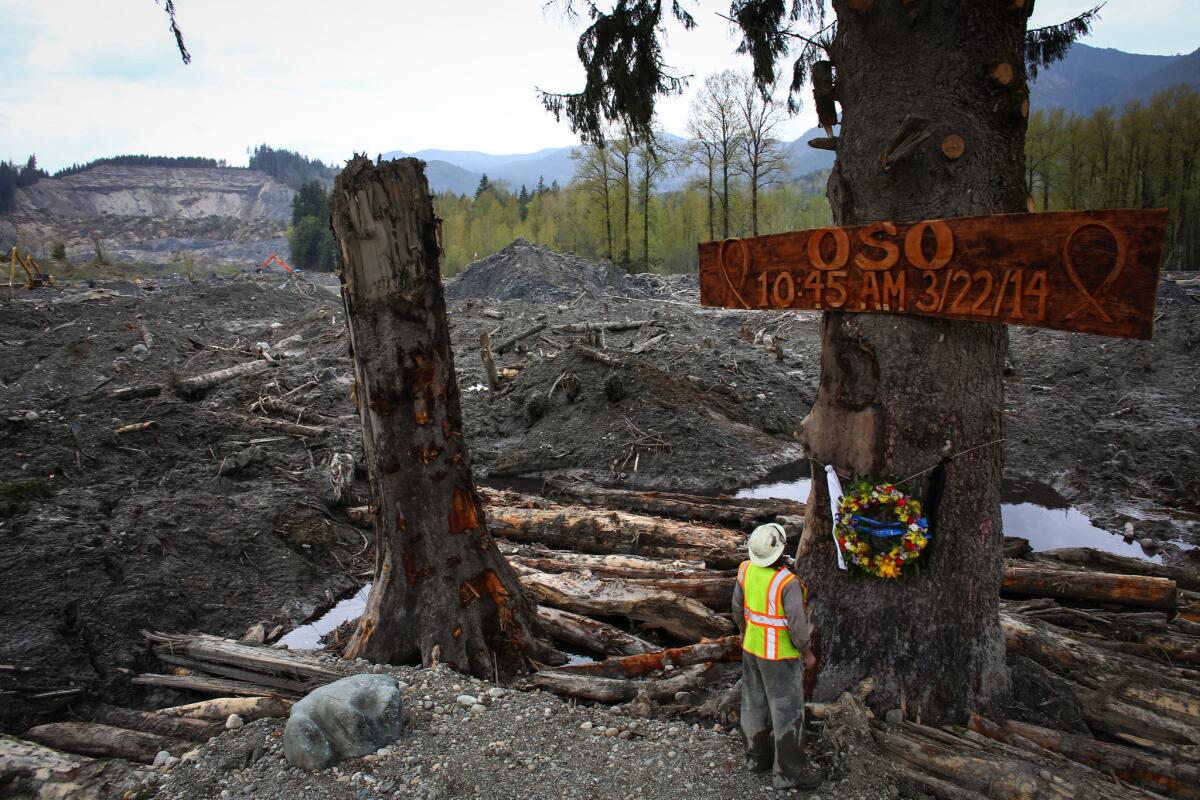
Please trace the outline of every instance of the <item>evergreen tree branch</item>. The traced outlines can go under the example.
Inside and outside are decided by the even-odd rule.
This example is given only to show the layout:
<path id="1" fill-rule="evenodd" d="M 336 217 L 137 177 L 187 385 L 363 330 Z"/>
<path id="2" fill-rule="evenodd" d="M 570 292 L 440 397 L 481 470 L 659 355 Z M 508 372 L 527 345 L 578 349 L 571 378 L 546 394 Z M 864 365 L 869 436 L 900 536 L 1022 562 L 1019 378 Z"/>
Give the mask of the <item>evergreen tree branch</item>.
<path id="1" fill-rule="evenodd" d="M 181 29 L 178 27 L 176 19 L 176 11 L 174 0 L 163 0 L 162 5 L 169 18 L 169 26 L 171 31 L 175 38 L 177 46 L 184 64 L 190 64 L 191 60 L 191 56 L 186 47 Z"/>
<path id="2" fill-rule="evenodd" d="M 1065 57 L 1076 40 L 1089 34 L 1105 3 L 1100 4 L 1076 17 L 1059 24 L 1032 29 L 1026 32 L 1024 47 L 1026 68 L 1030 79 L 1036 79 L 1039 68 L 1045 67 Z"/>

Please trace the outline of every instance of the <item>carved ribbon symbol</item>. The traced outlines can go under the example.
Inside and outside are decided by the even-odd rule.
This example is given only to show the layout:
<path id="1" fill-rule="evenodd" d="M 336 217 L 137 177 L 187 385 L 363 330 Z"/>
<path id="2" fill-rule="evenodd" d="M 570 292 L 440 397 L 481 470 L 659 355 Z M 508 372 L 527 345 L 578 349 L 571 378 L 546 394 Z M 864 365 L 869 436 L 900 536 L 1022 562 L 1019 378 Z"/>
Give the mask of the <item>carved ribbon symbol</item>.
<path id="1" fill-rule="evenodd" d="M 731 293 L 746 310 L 751 308 L 741 295 L 740 290 L 744 284 L 749 270 L 750 255 L 748 246 L 744 240 L 733 238 L 722 240 L 718 247 L 717 258 L 719 268 L 726 283 Z M 736 283 L 732 280 L 725 255 L 727 246 L 736 242 L 741 252 L 741 265 Z"/>
<path id="2" fill-rule="evenodd" d="M 1119 278 L 1125 265 L 1126 244 L 1123 236 L 1104 222 L 1084 222 L 1075 228 L 1067 238 L 1063 251 L 1064 263 L 1069 279 L 1084 300 L 1064 317 L 1069 320 L 1073 319 L 1090 306 L 1100 318 L 1109 323 L 1114 322 L 1097 301 L 1096 296 L 1100 295 Z M 1088 291 L 1075 268 L 1070 250 L 1073 239 L 1080 231 L 1091 226 L 1103 228 L 1111 235 L 1116 245 L 1116 259 L 1110 272 L 1095 290 L 1094 293 Z"/>

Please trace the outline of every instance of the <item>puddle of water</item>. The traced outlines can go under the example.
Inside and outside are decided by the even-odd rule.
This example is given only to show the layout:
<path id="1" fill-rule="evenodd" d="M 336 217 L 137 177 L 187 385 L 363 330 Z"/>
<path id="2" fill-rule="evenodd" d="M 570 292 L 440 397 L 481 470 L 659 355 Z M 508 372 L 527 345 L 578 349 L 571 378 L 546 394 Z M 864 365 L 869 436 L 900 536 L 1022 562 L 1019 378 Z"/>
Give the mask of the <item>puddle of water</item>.
<path id="1" fill-rule="evenodd" d="M 1073 507 L 1050 486 L 1038 483 L 1007 481 L 1003 485 L 1001 512 L 1006 535 L 1027 538 L 1036 552 L 1071 547 L 1087 547 L 1162 564 L 1162 555 L 1149 555 L 1136 543 L 1126 543 L 1123 538 L 1093 524 L 1085 514 Z M 742 489 L 736 497 L 789 499 L 804 502 L 808 501 L 812 480 L 807 477 L 788 477 L 772 473 L 764 483 Z M 807 475 L 807 464 L 794 469 L 795 473 Z"/>
<path id="2" fill-rule="evenodd" d="M 369 582 L 354 595 L 339 602 L 326 613 L 313 622 L 295 628 L 280 639 L 275 646 L 285 646 L 293 650 L 309 650 L 321 648 L 320 637 L 330 632 L 344 622 L 361 616 L 364 612 L 371 587 Z"/>

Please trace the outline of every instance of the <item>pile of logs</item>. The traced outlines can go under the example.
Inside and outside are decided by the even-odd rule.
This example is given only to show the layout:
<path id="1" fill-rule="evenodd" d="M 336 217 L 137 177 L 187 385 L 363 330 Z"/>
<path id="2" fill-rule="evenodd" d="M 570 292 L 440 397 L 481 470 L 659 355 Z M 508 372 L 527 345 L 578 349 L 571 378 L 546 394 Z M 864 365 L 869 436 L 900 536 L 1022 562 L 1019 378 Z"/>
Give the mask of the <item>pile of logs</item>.
<path id="1" fill-rule="evenodd" d="M 1200 574 L 1082 548 L 1033 553 L 1023 540 L 1007 540 L 1001 621 L 1014 678 L 1013 720 L 974 718 L 967 727 L 930 728 L 917 719 L 875 720 L 863 704 L 871 689 L 829 704 L 808 704 L 812 718 L 862 737 L 902 789 L 955 800 L 989 797 L 1200 797 Z M 714 716 L 727 723 L 736 720 L 736 666 L 742 652 L 728 606 L 747 530 L 765 519 L 782 518 L 794 525 L 804 506 L 790 502 L 558 487 L 541 497 L 484 489 L 489 526 L 532 600 L 559 666 L 540 664 L 528 684 L 581 701 L 626 705 L 631 714 Z M 148 764 L 161 749 L 176 754 L 212 734 L 216 722 L 235 712 L 245 719 L 287 714 L 291 701 L 337 676 L 312 655 L 205 636 L 147 634 L 161 660 L 173 669 L 135 678 L 135 683 L 195 692 L 215 699 L 148 714 L 92 704 L 79 709 L 81 720 L 38 726 L 25 736 L 34 743 L 85 756 L 113 756 Z M 29 759 L 30 742 L 0 738 L 0 757 Z M 63 774 L 78 775 L 88 764 L 63 756 Z M 566 664 L 566 653 L 583 653 L 599 660 Z"/>

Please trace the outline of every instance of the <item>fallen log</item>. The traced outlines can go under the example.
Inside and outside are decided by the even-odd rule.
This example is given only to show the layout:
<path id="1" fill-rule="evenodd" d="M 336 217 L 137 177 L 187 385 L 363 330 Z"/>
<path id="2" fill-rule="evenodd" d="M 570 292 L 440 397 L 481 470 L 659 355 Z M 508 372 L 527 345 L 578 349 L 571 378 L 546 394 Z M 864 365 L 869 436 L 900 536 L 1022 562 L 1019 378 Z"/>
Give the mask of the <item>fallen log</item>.
<path id="1" fill-rule="evenodd" d="M 734 526 L 748 531 L 758 524 L 783 516 L 804 517 L 806 504 L 792 500 L 768 498 L 737 498 L 725 496 L 712 497 L 670 492 L 649 492 L 602 488 L 572 483 L 550 482 L 550 488 L 555 496 L 561 496 L 584 505 L 662 516 L 687 521 L 695 520 Z"/>
<path id="2" fill-rule="evenodd" d="M 170 665 L 183 667 L 193 674 L 206 674 L 220 678 L 227 678 L 262 687 L 267 690 L 274 690 L 282 694 L 299 698 L 326 681 L 302 681 L 245 670 L 218 663 L 202 661 L 159 650 L 155 652 L 161 661 Z"/>
<path id="3" fill-rule="evenodd" d="M 1130 681 L 1145 686 L 1196 694 L 1198 689 L 1194 681 L 1177 677 L 1174 671 L 1138 657 L 1115 653 L 1078 640 L 1052 629 L 1052 626 L 1027 618 L 1023 618 L 1001 611 L 1000 620 L 1008 652 L 1021 654 L 1066 677 L 1078 680 L 1091 680 L 1102 686 Z"/>
<path id="4" fill-rule="evenodd" d="M 555 332 L 584 333 L 602 331 L 613 332 L 638 329 L 655 322 L 651 320 L 636 320 L 638 321 L 568 323 L 556 325 L 550 329 Z"/>
<path id="5" fill-rule="evenodd" d="M 622 357 L 594 348 L 579 344 L 573 345 L 580 354 L 589 359 L 611 367 L 617 367 L 622 366 L 625 362 Z"/>
<path id="6" fill-rule="evenodd" d="M 1004 569 L 1001 593 L 1010 596 L 1050 597 L 1173 610 L 1177 603 L 1177 590 L 1175 581 L 1163 578 L 1055 569 L 1033 566 L 1009 566 Z"/>
<path id="7" fill-rule="evenodd" d="M 629 655 L 654 652 L 658 647 L 612 625 L 581 615 L 545 606 L 538 606 L 536 610 L 537 618 L 543 629 L 552 639 L 586 652 L 603 656 L 616 655 Z"/>
<path id="8" fill-rule="evenodd" d="M 328 428 L 324 426 L 313 426 L 294 423 L 263 417 L 248 418 L 248 423 L 257 427 L 303 437 L 317 438 L 327 436 Z"/>
<path id="9" fill-rule="evenodd" d="M 1011 720 L 998 725 L 980 717 L 973 717 L 970 728 L 981 734 L 1009 744 L 1026 747 L 1030 744 L 1094 768 L 1101 772 L 1113 774 L 1121 780 L 1188 800 L 1200 800 L 1200 765 L 1180 763 L 1124 746 L 1112 744 L 1077 734 L 1066 733 Z"/>
<path id="10" fill-rule="evenodd" d="M 642 692 L 649 700 L 658 701 L 674 698 L 676 693 L 700 688 L 719 676 L 714 664 L 710 663 L 686 668 L 670 678 L 642 681 L 627 679 L 598 677 L 565 671 L 561 668 L 540 671 L 533 676 L 533 684 L 539 688 L 557 694 L 611 705 L 636 699 Z"/>
<path id="11" fill-rule="evenodd" d="M 1047 558 L 1059 562 L 1102 572 L 1163 578 L 1174 581 L 1179 588 L 1194 591 L 1200 591 L 1200 575 L 1196 571 L 1163 565 L 1140 559 L 1115 554 L 1092 548 L 1063 548 L 1039 553 L 1039 558 Z"/>
<path id="12" fill-rule="evenodd" d="M 89 721 L 115 727 L 140 731 L 176 739 L 197 742 L 205 742 L 222 731 L 222 727 L 216 722 L 200 719 L 170 716 L 158 713 L 142 711 L 102 704 L 91 704 L 76 710 Z"/>
<path id="13" fill-rule="evenodd" d="M 262 358 L 243 363 L 224 369 L 214 371 L 189 378 L 179 380 L 175 387 L 178 393 L 186 397 L 197 395 L 206 390 L 244 376 L 256 374 L 270 369 L 273 365 Z"/>
<path id="14" fill-rule="evenodd" d="M 233 695 L 247 697 L 271 696 L 278 694 L 277 690 L 257 684 L 242 681 L 214 678 L 196 675 L 168 675 L 147 673 L 135 676 L 131 680 L 132 684 L 155 686 L 218 696 Z"/>
<path id="15" fill-rule="evenodd" d="M 871 732 L 877 743 L 889 756 L 933 774 L 935 778 L 951 783 L 962 789 L 993 798 L 1042 798 L 1058 800 L 1083 797 L 1093 800 L 1122 800 L 1151 797 L 1140 790 L 1115 785 L 1105 777 L 1083 766 L 1069 767 L 1069 762 L 1059 761 L 1052 770 L 1037 761 L 1033 755 L 1018 758 L 997 744 L 994 751 L 975 741 L 962 740 L 922 726 L 883 726 L 875 721 Z"/>
<path id="16" fill-rule="evenodd" d="M 645 577 L 632 577 L 624 579 L 627 584 L 643 586 L 670 591 L 701 603 L 709 608 L 724 612 L 730 609 L 733 592 L 736 582 L 736 576 L 719 576 L 679 577 L 670 576 L 649 578 Z"/>
<path id="17" fill-rule="evenodd" d="M 23 798 L 37 798 L 41 800 L 83 800 L 87 798 L 132 797 L 143 787 L 142 783 L 153 774 L 149 768 L 119 760 L 101 760 L 62 752 L 28 741 L 0 734 L 0 789 L 6 797 Z"/>
<path id="18" fill-rule="evenodd" d="M 297 405 L 278 397 L 262 397 L 250 405 L 250 410 L 263 413 L 272 412 L 291 417 L 293 422 L 299 423 L 306 417 L 312 422 L 327 422 L 329 418 L 311 410 Z"/>
<path id="19" fill-rule="evenodd" d="M 721 577 L 736 576 L 736 571 L 707 570 L 703 561 L 653 559 L 626 555 L 597 555 L 545 548 L 534 545 L 519 544 L 500 540 L 498 546 L 508 559 L 545 572 L 564 572 L 586 570 L 598 575 L 610 577 L 643 578 L 668 577 Z"/>
<path id="20" fill-rule="evenodd" d="M 638 344 L 630 348 L 629 352 L 636 355 L 647 351 L 655 346 L 659 342 L 667 338 L 669 334 L 664 332 Z"/>
<path id="21" fill-rule="evenodd" d="M 1175 745 L 1200 745 L 1200 727 L 1164 714 L 1156 708 L 1149 708 L 1144 704 L 1137 704 L 1120 699 L 1107 692 L 1097 691 L 1077 685 L 1073 689 L 1084 717 L 1090 729 L 1115 735 L 1126 734 Z"/>
<path id="22" fill-rule="evenodd" d="M 293 702 L 277 696 L 256 696 L 254 697 L 223 697 L 157 710 L 154 714 L 192 719 L 224 721 L 232 714 L 236 714 L 247 722 L 264 718 L 289 716 Z"/>
<path id="23" fill-rule="evenodd" d="M 743 535 L 739 532 L 714 526 L 698 525 L 622 512 L 600 512 L 577 507 L 565 507 L 557 509 L 536 509 L 505 507 L 488 507 L 486 511 L 489 529 L 494 536 L 519 542 L 534 543 L 598 554 L 624 554 L 673 559 L 702 560 L 711 568 L 737 568 L 743 557 Z"/>
<path id="24" fill-rule="evenodd" d="M 625 584 L 619 581 L 604 581 L 579 574 L 549 574 L 514 566 L 523 587 L 535 597 L 539 603 L 590 616 L 621 617 L 638 621 L 651 628 L 658 628 L 688 643 L 734 633 L 734 624 L 695 601 L 664 590 Z"/>
<path id="25" fill-rule="evenodd" d="M 236 666 L 257 672 L 288 677 L 299 680 L 307 678 L 327 682 L 339 679 L 342 675 L 323 666 L 317 657 L 308 652 L 297 652 L 276 648 L 244 643 L 208 634 L 177 634 L 143 631 L 143 635 L 160 650 L 205 661 Z"/>
<path id="26" fill-rule="evenodd" d="M 126 400 L 137 399 L 160 396 L 163 390 L 163 384 L 150 384 L 144 385 L 116 388 L 110 394 L 110 399 L 123 401 Z"/>
<path id="27" fill-rule="evenodd" d="M 165 750 L 176 756 L 180 756 L 194 747 L 193 743 L 152 733 L 130 730 L 96 723 L 74 722 L 62 722 L 39 725 L 26 731 L 24 738 L 54 749 L 93 757 L 118 758 L 148 764 L 153 763 L 158 752 Z"/>
<path id="28" fill-rule="evenodd" d="M 661 649 L 651 652 L 608 659 L 598 662 L 570 665 L 558 668 L 558 671 L 609 678 L 637 678 L 670 668 L 689 666 L 703 663 L 740 661 L 742 652 L 742 637 L 735 635 L 684 647 Z"/>
<path id="29" fill-rule="evenodd" d="M 547 327 L 547 323 L 543 321 L 535 324 L 502 341 L 495 346 L 494 351 L 497 354 L 503 354 L 521 341 L 529 337 L 542 331 Z"/>

